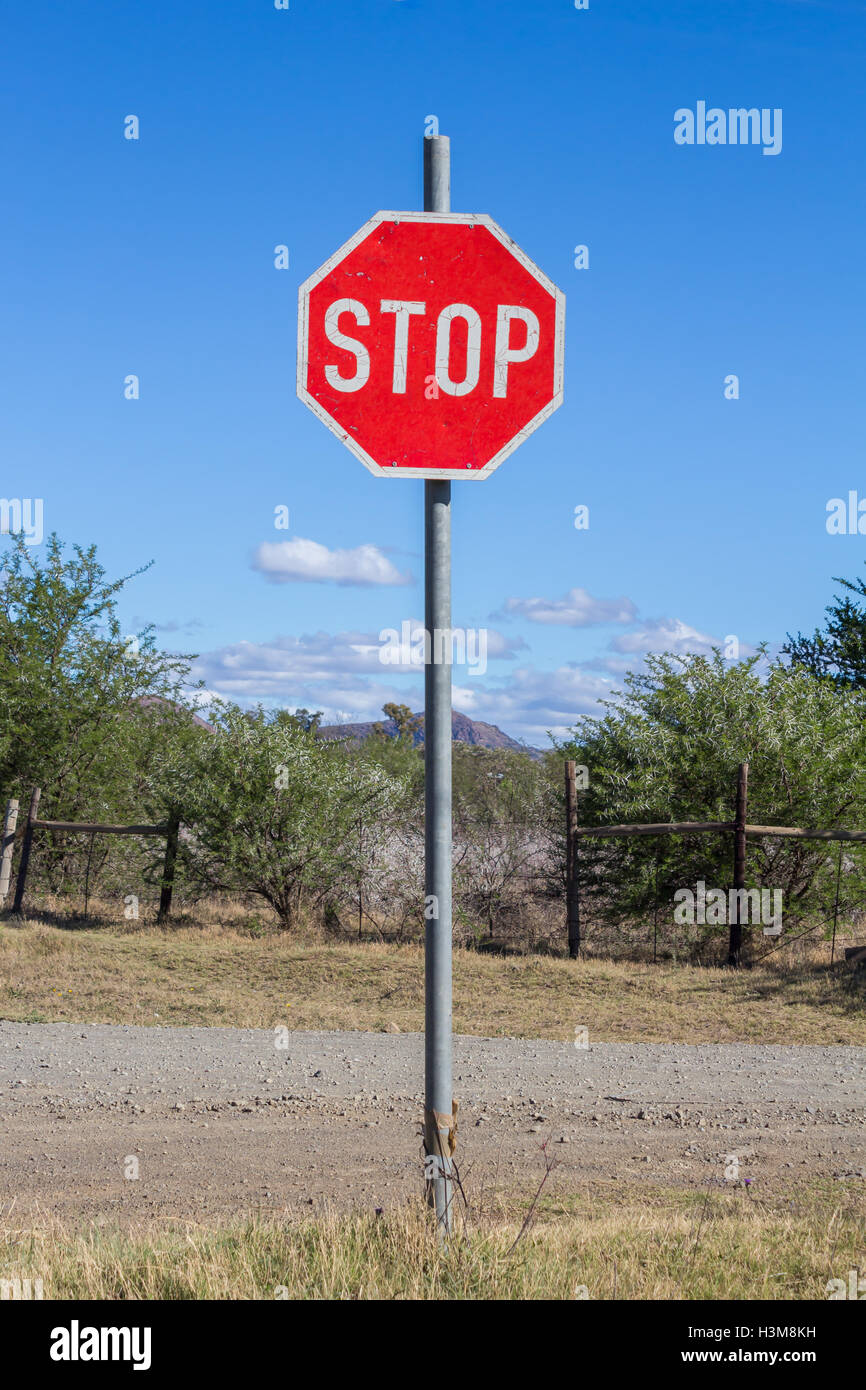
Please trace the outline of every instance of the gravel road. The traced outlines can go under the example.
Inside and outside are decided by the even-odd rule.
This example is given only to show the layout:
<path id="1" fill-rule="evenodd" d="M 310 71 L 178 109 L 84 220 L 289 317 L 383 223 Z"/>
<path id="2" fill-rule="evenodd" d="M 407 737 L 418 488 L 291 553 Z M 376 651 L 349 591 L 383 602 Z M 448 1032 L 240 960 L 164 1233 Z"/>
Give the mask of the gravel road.
<path id="1" fill-rule="evenodd" d="M 0 1196 L 7 1225 L 26 1225 L 53 1215 L 132 1223 L 153 1217 L 218 1217 L 260 1210 L 301 1210 L 322 1204 L 386 1207 L 419 1190 L 420 1170 L 417 1125 L 421 1107 L 424 1039 L 416 1034 L 289 1032 L 281 1049 L 273 1032 L 253 1030 L 10 1023 L 0 1023 Z M 688 1186 L 727 1182 L 732 1154 L 755 1193 L 819 1176 L 866 1191 L 866 1048 L 597 1044 L 582 1048 L 556 1042 L 460 1037 L 455 1040 L 455 1092 L 460 1101 L 459 1157 L 467 1186 L 510 1194 L 531 1192 L 544 1168 L 542 1143 L 558 1158 L 551 1187 L 565 1193 L 591 1182 Z"/>

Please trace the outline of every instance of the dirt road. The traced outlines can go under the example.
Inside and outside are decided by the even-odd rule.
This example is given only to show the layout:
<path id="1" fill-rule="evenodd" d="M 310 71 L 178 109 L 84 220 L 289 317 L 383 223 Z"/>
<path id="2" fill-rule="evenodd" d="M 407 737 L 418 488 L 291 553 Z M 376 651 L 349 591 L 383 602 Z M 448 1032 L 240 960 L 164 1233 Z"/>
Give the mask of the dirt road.
<path id="1" fill-rule="evenodd" d="M 418 1191 L 423 1039 L 416 1034 L 274 1032 L 230 1029 L 10 1023 L 0 1023 L 0 1198 L 6 1226 L 80 1217 L 130 1224 L 156 1217 L 214 1219 L 257 1211 L 304 1211 L 328 1201 L 337 1206 L 387 1207 Z M 460 1101 L 459 1151 L 464 1179 L 473 1192 L 531 1193 L 544 1169 L 543 1142 L 558 1160 L 549 1190 L 565 1194 L 588 1182 L 692 1187 L 748 1179 L 754 1194 L 818 1176 L 864 1191 L 866 1175 L 866 1048 L 601 1044 L 585 1048 L 551 1042 L 461 1037 L 455 1042 L 455 1092 Z"/>

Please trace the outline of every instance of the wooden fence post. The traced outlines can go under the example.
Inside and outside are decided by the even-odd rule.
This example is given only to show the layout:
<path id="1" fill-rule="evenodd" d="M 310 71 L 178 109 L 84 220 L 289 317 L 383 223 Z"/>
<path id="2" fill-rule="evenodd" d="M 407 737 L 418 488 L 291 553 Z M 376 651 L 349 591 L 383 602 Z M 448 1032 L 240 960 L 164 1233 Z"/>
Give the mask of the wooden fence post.
<path id="1" fill-rule="evenodd" d="M 168 822 L 166 847 L 159 907 L 157 921 L 159 925 L 170 919 L 171 911 L 174 877 L 179 835 L 180 818 L 173 815 Z"/>
<path id="2" fill-rule="evenodd" d="M 738 769 L 734 842 L 734 890 L 744 890 L 746 886 L 746 833 L 749 763 L 741 763 Z M 737 969 L 741 965 L 742 942 L 742 896 L 738 893 L 735 909 L 729 923 L 729 942 L 728 965 Z"/>
<path id="3" fill-rule="evenodd" d="M 567 759 L 565 766 L 566 818 L 566 893 L 568 942 L 569 958 L 575 959 L 579 958 L 580 944 L 579 884 L 578 873 L 578 825 L 575 762 Z"/>
<path id="4" fill-rule="evenodd" d="M 13 909 L 13 914 L 20 914 L 22 907 L 33 837 L 33 827 L 36 820 L 41 793 L 41 789 L 37 787 L 32 790 L 25 831 L 22 844 Z"/>
<path id="5" fill-rule="evenodd" d="M 14 849 L 14 842 L 19 806 L 18 800 L 13 798 L 8 803 L 5 814 L 2 838 L 0 845 L 0 907 L 1 909 L 9 890 Z"/>

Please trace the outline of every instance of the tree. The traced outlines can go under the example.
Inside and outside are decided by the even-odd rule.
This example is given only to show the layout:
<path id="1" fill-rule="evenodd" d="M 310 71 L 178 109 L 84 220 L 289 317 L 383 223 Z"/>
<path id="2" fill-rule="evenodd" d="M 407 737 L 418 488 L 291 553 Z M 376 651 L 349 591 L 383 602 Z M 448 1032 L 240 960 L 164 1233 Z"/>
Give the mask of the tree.
<path id="1" fill-rule="evenodd" d="M 322 711 L 312 712 L 302 706 L 293 712 L 286 710 L 278 710 L 273 717 L 277 722 L 293 722 L 305 730 L 316 732 L 319 728 L 323 715 Z"/>
<path id="2" fill-rule="evenodd" d="M 318 903 L 347 883 L 355 884 L 361 871 L 358 827 L 386 816 L 400 789 L 394 778 L 360 752 L 316 736 L 315 729 L 270 714 L 260 707 L 248 712 L 219 701 L 210 710 L 215 732 L 199 743 L 197 757 L 173 769 L 173 795 L 190 825 L 201 875 L 214 888 L 254 892 L 270 904 L 285 929 L 294 927 L 303 895 Z"/>
<path id="3" fill-rule="evenodd" d="M 118 721 L 110 751 L 122 770 L 123 806 L 119 819 L 152 824 L 177 822 L 186 825 L 191 809 L 178 799 L 187 769 L 195 766 L 204 745 L 212 736 L 212 728 L 189 707 L 174 701 L 149 698 L 135 703 L 126 717 Z M 152 885 L 161 883 L 165 858 L 165 841 L 159 836 L 140 841 L 125 837 L 105 837 L 111 853 L 105 874 L 98 881 L 112 887 L 137 881 L 140 877 Z M 185 830 L 177 848 L 174 872 L 175 890 L 180 895 L 190 881 L 195 887 L 194 856 Z"/>
<path id="4" fill-rule="evenodd" d="M 847 596 L 836 595 L 834 602 L 825 609 L 828 619 L 825 631 L 816 629 L 811 637 L 800 634 L 795 638 L 788 634 L 786 644 L 782 650 L 792 662 L 816 675 L 830 678 L 838 687 L 866 688 L 866 607 Z M 860 598 L 866 598 L 866 582 L 861 578 L 851 581 L 835 576 L 833 581 Z"/>
<path id="5" fill-rule="evenodd" d="M 74 546 L 69 556 L 55 534 L 48 539 L 43 562 L 17 537 L 0 567 L 0 796 L 26 796 L 34 783 L 43 786 L 43 805 L 68 814 L 79 807 L 111 803 L 127 769 L 112 750 L 123 722 L 144 698 L 179 701 L 188 675 L 189 660 L 156 651 L 150 627 L 131 640 L 123 635 L 116 611 L 117 595 L 142 569 L 116 580 L 108 580 L 94 548 Z"/>
<path id="6" fill-rule="evenodd" d="M 420 829 L 423 815 L 424 775 L 424 749 L 419 737 L 423 729 L 423 716 L 413 714 L 408 706 L 389 702 L 383 705 L 383 713 L 393 729 L 393 734 L 384 722 L 374 723 L 365 745 L 366 755 L 403 783 L 405 796 L 404 814 L 417 821 Z M 414 808 L 418 817 L 412 814 Z"/>
<path id="7" fill-rule="evenodd" d="M 370 736 L 379 740 L 393 738 L 406 741 L 414 746 L 422 735 L 424 724 L 423 715 L 414 715 L 409 706 L 387 701 L 383 706 L 383 713 L 389 723 L 393 726 L 394 734 L 389 731 L 383 722 L 374 723 Z"/>
<path id="8" fill-rule="evenodd" d="M 503 749 L 494 750 L 453 743 L 453 807 L 455 875 L 455 899 L 461 916 L 483 921 L 491 938 L 494 934 L 494 925 L 510 913 L 519 912 L 526 900 L 526 876 L 547 866 L 549 839 L 546 833 L 550 819 L 549 794 L 541 767 L 526 753 Z"/>
<path id="9" fill-rule="evenodd" d="M 732 821 L 738 763 L 750 763 L 749 816 L 751 823 L 827 827 L 866 828 L 866 700 L 858 689 L 841 689 L 801 667 L 773 663 L 764 676 L 758 667 L 765 653 L 732 665 L 717 650 L 713 656 L 649 656 L 645 673 L 627 675 L 621 699 L 604 702 L 608 712 L 600 719 L 584 718 L 571 740 L 558 745 L 559 756 L 573 757 L 588 767 L 588 787 L 581 795 L 580 818 L 582 826 L 683 820 Z M 699 880 L 722 889 L 731 886 L 732 855 L 730 835 L 695 835 L 581 841 L 581 887 L 601 918 L 622 927 L 638 922 L 655 904 L 657 874 L 660 900 L 670 902 L 675 889 L 694 887 Z M 786 923 L 816 912 L 832 876 L 832 857 L 821 843 L 770 838 L 749 842 L 749 887 L 783 889 Z M 852 880 L 862 884 L 862 870 L 851 868 Z"/>

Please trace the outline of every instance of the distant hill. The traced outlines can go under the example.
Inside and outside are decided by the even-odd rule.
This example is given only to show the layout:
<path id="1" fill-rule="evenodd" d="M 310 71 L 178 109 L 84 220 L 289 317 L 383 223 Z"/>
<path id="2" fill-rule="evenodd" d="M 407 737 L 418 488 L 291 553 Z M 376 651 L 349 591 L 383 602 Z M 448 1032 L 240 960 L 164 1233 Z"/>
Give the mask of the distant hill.
<path id="1" fill-rule="evenodd" d="M 473 720 L 457 710 L 452 712 L 452 740 L 488 749 L 506 749 L 525 752 L 535 759 L 542 757 L 541 750 L 525 745 L 510 737 L 495 725 Z M 384 719 L 377 721 L 319 727 L 319 737 L 330 739 L 344 739 L 361 743 L 370 736 L 376 724 L 382 724 L 388 737 L 397 737 L 397 725 L 393 720 Z M 424 743 L 423 721 L 423 712 L 412 716 L 421 721 L 421 726 L 415 737 L 415 744 Z"/>
<path id="2" fill-rule="evenodd" d="M 535 760 L 544 756 L 541 750 L 518 742 L 494 725 L 474 720 L 458 711 L 452 711 L 452 740 L 487 749 L 505 749 L 525 752 Z M 382 724 L 388 737 L 397 737 L 398 730 L 394 719 L 383 719 L 376 721 L 325 726 L 319 727 L 317 736 L 331 740 L 347 740 L 353 743 L 361 743 L 372 734 L 375 724 Z M 135 703 L 158 712 L 162 708 L 177 710 L 185 708 L 158 696 L 141 696 Z M 195 724 L 213 733 L 214 726 L 192 711 L 187 710 Z M 412 716 L 420 721 L 420 727 L 414 739 L 416 745 L 424 742 L 424 714 L 420 712 Z"/>

